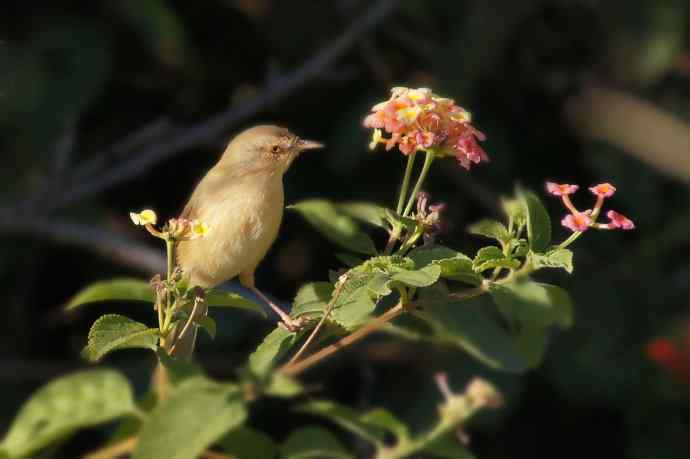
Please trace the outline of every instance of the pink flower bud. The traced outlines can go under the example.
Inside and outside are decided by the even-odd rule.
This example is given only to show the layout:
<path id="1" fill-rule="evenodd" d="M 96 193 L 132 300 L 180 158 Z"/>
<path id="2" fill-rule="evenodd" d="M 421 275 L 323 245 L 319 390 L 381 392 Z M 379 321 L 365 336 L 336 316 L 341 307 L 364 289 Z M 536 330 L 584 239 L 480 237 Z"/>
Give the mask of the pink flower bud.
<path id="1" fill-rule="evenodd" d="M 615 228 L 626 230 L 631 230 L 635 228 L 633 221 L 621 214 L 615 211 L 611 210 L 607 212 L 607 216 L 610 220 L 609 225 Z"/>
<path id="2" fill-rule="evenodd" d="M 546 188 L 549 193 L 555 196 L 566 196 L 575 193 L 579 189 L 579 185 L 567 184 L 559 184 L 552 182 L 546 182 Z"/>

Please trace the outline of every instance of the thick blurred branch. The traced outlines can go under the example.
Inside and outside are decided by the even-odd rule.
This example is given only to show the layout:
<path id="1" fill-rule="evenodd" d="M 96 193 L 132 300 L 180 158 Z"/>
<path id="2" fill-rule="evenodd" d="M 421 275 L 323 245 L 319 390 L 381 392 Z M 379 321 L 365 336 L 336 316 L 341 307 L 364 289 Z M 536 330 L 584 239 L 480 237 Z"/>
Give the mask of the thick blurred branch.
<path id="1" fill-rule="evenodd" d="M 362 39 L 365 33 L 383 21 L 397 6 L 400 0 L 379 0 L 365 14 L 357 19 L 339 37 L 308 60 L 294 72 L 276 80 L 270 81 L 260 94 L 244 104 L 232 107 L 203 121 L 178 129 L 178 133 L 164 138 L 128 156 L 122 163 L 111 167 L 96 176 L 83 180 L 80 185 L 68 191 L 49 205 L 47 211 L 66 206 L 78 200 L 93 196 L 123 182 L 143 174 L 156 165 L 194 147 L 206 144 L 224 133 L 227 129 L 250 119 L 268 107 L 278 102 L 304 86 L 310 81 L 329 69 L 343 54 Z"/>
<path id="2" fill-rule="evenodd" d="M 165 268 L 165 261 L 160 252 L 133 240 L 119 233 L 95 226 L 77 223 L 51 218 L 17 218 L 12 216 L 0 214 L 0 233 L 30 236 L 54 242 L 60 244 L 71 245 L 85 249 L 147 274 L 162 272 Z"/>
<path id="3" fill-rule="evenodd" d="M 568 100 L 565 107 L 566 118 L 583 137 L 603 141 L 617 147 L 668 175 L 690 182 L 690 126 L 686 123 L 652 104 L 637 97 L 600 83 L 588 83 L 581 92 Z"/>

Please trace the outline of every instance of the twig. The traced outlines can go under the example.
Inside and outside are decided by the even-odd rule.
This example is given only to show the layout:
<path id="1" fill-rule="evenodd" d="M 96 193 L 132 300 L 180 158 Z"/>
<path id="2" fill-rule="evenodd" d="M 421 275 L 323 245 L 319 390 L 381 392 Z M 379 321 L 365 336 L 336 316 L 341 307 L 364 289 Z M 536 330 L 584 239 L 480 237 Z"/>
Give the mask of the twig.
<path id="1" fill-rule="evenodd" d="M 82 457 L 82 459 L 113 459 L 124 455 L 132 451 L 135 447 L 137 443 L 137 437 L 128 437 L 128 438 L 109 446 L 87 454 Z"/>
<path id="2" fill-rule="evenodd" d="M 284 374 L 290 376 L 294 376 L 311 367 L 338 351 L 365 337 L 378 330 L 387 323 L 400 315 L 406 310 L 402 302 L 398 304 L 383 314 L 337 342 L 326 347 L 320 350 L 306 358 L 294 364 L 286 364 L 279 370 Z"/>
<path id="3" fill-rule="evenodd" d="M 196 316 L 199 306 L 203 301 L 199 300 L 195 300 L 192 310 L 187 320 L 179 334 L 176 337 L 173 344 L 170 349 L 170 354 L 172 355 L 176 348 L 177 344 L 187 332 L 193 322 L 193 321 Z"/>
<path id="4" fill-rule="evenodd" d="M 147 274 L 160 272 L 164 269 L 165 261 L 158 252 L 119 233 L 95 226 L 49 218 L 19 218 L 9 215 L 0 214 L 0 233 L 27 235 L 53 241 L 62 244 L 78 246 L 136 269 Z"/>
<path id="5" fill-rule="evenodd" d="M 206 459 L 238 459 L 236 456 L 232 455 L 228 455 L 208 450 L 201 455 L 201 458 Z"/>
<path id="6" fill-rule="evenodd" d="M 365 14 L 354 21 L 351 26 L 329 45 L 308 60 L 294 72 L 267 84 L 266 88 L 257 96 L 242 106 L 234 106 L 208 119 L 186 127 L 181 127 L 179 134 L 164 139 L 160 142 L 133 153 L 123 163 L 108 169 L 98 176 L 86 180 L 81 184 L 58 198 L 47 210 L 63 207 L 83 198 L 95 195 L 132 178 L 143 174 L 157 164 L 219 136 L 230 127 L 248 120 L 266 108 L 282 100 L 305 85 L 326 70 L 339 58 L 363 37 L 365 33 L 380 23 L 397 7 L 399 0 L 378 0 Z"/>
<path id="7" fill-rule="evenodd" d="M 326 308 L 322 317 L 307 339 L 302 346 L 287 364 L 289 365 L 294 364 L 305 351 L 314 339 L 321 328 L 324 324 L 338 299 L 346 282 L 347 279 L 342 279 L 334 292 L 332 297 Z"/>

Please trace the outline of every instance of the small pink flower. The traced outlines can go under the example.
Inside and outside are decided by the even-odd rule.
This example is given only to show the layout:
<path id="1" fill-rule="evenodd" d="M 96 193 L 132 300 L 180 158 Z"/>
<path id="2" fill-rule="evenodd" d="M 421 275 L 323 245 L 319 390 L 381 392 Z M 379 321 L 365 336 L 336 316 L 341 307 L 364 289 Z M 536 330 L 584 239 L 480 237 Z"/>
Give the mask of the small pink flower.
<path id="1" fill-rule="evenodd" d="M 607 198 L 612 196 L 616 191 L 615 187 L 609 183 L 602 183 L 589 188 L 590 191 L 595 195 L 600 198 Z"/>
<path id="2" fill-rule="evenodd" d="M 547 191 L 551 194 L 555 196 L 564 196 L 569 195 L 575 193 L 579 189 L 579 185 L 567 184 L 559 184 L 552 182 L 547 182 L 546 185 Z"/>
<path id="3" fill-rule="evenodd" d="M 625 230 L 631 230 L 635 228 L 633 221 L 621 214 L 615 211 L 611 210 L 607 212 L 607 216 L 610 220 L 609 225 L 615 228 L 619 228 Z"/>
<path id="4" fill-rule="evenodd" d="M 564 217 L 561 222 L 563 226 L 568 228 L 574 232 L 582 232 L 587 230 L 590 226 L 592 222 L 590 216 L 586 213 L 578 213 L 576 214 L 569 214 Z"/>

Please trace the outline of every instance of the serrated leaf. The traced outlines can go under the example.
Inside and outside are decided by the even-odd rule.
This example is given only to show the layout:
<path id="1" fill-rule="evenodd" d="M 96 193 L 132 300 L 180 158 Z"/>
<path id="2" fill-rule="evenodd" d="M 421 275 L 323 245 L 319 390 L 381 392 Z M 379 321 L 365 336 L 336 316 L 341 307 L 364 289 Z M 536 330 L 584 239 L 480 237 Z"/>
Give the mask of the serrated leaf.
<path id="1" fill-rule="evenodd" d="M 361 230 L 352 218 L 337 211 L 335 205 L 325 200 L 316 199 L 312 200 L 306 200 L 288 207 L 297 211 L 318 231 L 327 238 L 333 242 L 351 251 L 371 255 L 376 254 L 376 249 L 373 242 L 369 236 Z"/>
<path id="2" fill-rule="evenodd" d="M 345 202 L 347 203 L 338 204 L 337 208 L 346 214 L 356 219 L 377 227 L 383 228 L 387 228 L 386 221 L 386 208 L 375 204 L 364 202 Z"/>
<path id="3" fill-rule="evenodd" d="M 531 257 L 531 261 L 534 268 L 538 269 L 543 268 L 561 268 L 569 273 L 573 273 L 573 262 L 572 264 L 573 254 L 570 250 L 562 248 L 556 248 L 558 249 L 551 250 L 543 254 L 539 253 L 533 253 Z"/>
<path id="4" fill-rule="evenodd" d="M 468 232 L 475 235 L 478 235 L 504 242 L 508 241 L 510 238 L 507 228 L 501 223 L 497 221 L 488 219 L 485 219 L 468 226 Z"/>
<path id="5" fill-rule="evenodd" d="M 567 292 L 559 287 L 548 284 L 527 281 L 501 285 L 497 284 L 491 284 L 489 290 L 493 299 L 501 312 L 508 318 L 526 325 L 546 327 L 552 324 L 556 324 L 562 327 L 568 327 L 572 325 L 572 302 Z"/>
<path id="6" fill-rule="evenodd" d="M 246 418 L 247 414 L 240 389 L 236 386 L 215 383 L 204 378 L 188 380 L 164 402 L 156 407 L 150 414 L 149 418 L 140 431 L 137 445 L 133 454 L 133 459 L 196 459 L 210 446 L 228 432 L 242 424 Z"/>
<path id="7" fill-rule="evenodd" d="M 520 261 L 505 256 L 502 250 L 495 246 L 488 246 L 479 250 L 473 262 L 472 267 L 475 272 L 480 273 L 486 270 L 498 267 L 504 268 L 517 269 L 520 265 Z"/>
<path id="8" fill-rule="evenodd" d="M 120 278 L 107 281 L 97 282 L 83 289 L 74 296 L 72 298 L 65 307 L 66 310 L 71 310 L 79 306 L 86 304 L 104 301 L 113 301 L 117 300 L 126 301 L 142 301 L 151 303 L 155 303 L 155 297 L 153 291 L 149 282 L 137 279 L 129 278 Z"/>
<path id="9" fill-rule="evenodd" d="M 111 370 L 89 370 L 56 379 L 40 389 L 21 407 L 0 446 L 11 457 L 26 457 L 49 445 L 70 435 L 80 429 L 101 424 L 133 413 L 135 409 L 132 390 L 127 380 L 118 372 Z"/>
<path id="10" fill-rule="evenodd" d="M 372 276 L 361 276 L 364 281 L 364 285 L 359 285 L 348 292 L 343 291 L 335 304 L 330 317 L 339 325 L 348 330 L 352 330 L 366 322 L 369 316 L 375 309 L 375 304 L 371 297 L 367 284 Z"/>
<path id="11" fill-rule="evenodd" d="M 267 316 L 262 306 L 250 300 L 243 297 L 237 293 L 225 291 L 217 289 L 208 289 L 205 294 L 205 302 L 208 307 L 224 307 L 237 308 L 256 312 L 267 318 Z"/>
<path id="12" fill-rule="evenodd" d="M 284 326 L 278 325 L 272 332 L 268 334 L 262 342 L 257 348 L 249 357 L 249 366 L 253 373 L 259 376 L 266 375 L 273 367 L 276 363 L 297 341 L 303 332 L 292 332 L 286 329 Z"/>
<path id="13" fill-rule="evenodd" d="M 130 348 L 142 348 L 156 351 L 159 329 L 150 328 L 146 325 L 118 314 L 109 314 L 101 317 L 93 324 L 89 333 L 87 346 L 83 350 L 84 357 L 93 362 L 100 360 L 104 355 L 115 350 Z"/>
<path id="14" fill-rule="evenodd" d="M 358 257 L 351 254 L 345 253 L 335 253 L 335 257 L 346 266 L 352 268 L 357 266 L 363 263 L 364 261 Z"/>
<path id="15" fill-rule="evenodd" d="M 438 264 L 430 264 L 420 269 L 414 270 L 406 270 L 395 273 L 391 277 L 392 281 L 400 282 L 406 285 L 416 287 L 427 287 L 437 282 L 441 274 L 441 266 Z"/>
<path id="16" fill-rule="evenodd" d="M 373 443 L 383 443 L 385 436 L 385 430 L 375 425 L 365 423 L 360 415 L 347 406 L 341 405 L 329 400 L 314 400 L 298 406 L 297 410 L 326 418 L 345 429 L 356 434 Z"/>
<path id="17" fill-rule="evenodd" d="M 436 245 L 417 247 L 408 253 L 408 257 L 414 261 L 416 267 L 423 267 L 432 264 L 438 264 L 441 268 L 441 277 L 452 280 L 468 283 L 475 286 L 480 285 L 482 281 L 482 277 L 474 273 L 472 266 L 472 259 L 461 253 L 447 247 Z"/>
<path id="18" fill-rule="evenodd" d="M 274 458 L 277 452 L 277 446 L 270 436 L 262 432 L 246 426 L 241 426 L 234 429 L 219 441 L 219 445 L 223 452 L 238 459 L 270 459 Z"/>
<path id="19" fill-rule="evenodd" d="M 457 302 L 434 302 L 424 307 L 424 314 L 418 316 L 423 319 L 432 330 L 432 337 L 434 341 L 459 346 L 477 359 L 491 367 L 511 372 L 522 372 L 528 369 L 523 357 L 515 345 L 515 339 L 508 330 L 484 312 L 486 306 L 481 297 Z"/>
<path id="20" fill-rule="evenodd" d="M 348 453 L 338 438 L 332 433 L 323 427 L 317 426 L 307 426 L 290 433 L 280 448 L 281 456 L 282 459 L 351 459 L 354 457 Z"/>
<path id="21" fill-rule="evenodd" d="M 215 320 L 208 316 L 199 316 L 194 319 L 194 323 L 198 326 L 205 330 L 212 339 L 215 339 L 217 328 Z"/>
<path id="22" fill-rule="evenodd" d="M 519 228 L 526 225 L 527 219 L 524 206 L 521 200 L 513 198 L 501 198 L 501 204 L 504 212 L 509 219 L 513 219 L 514 226 Z"/>
<path id="23" fill-rule="evenodd" d="M 333 284 L 326 282 L 314 282 L 303 285 L 299 290 L 293 302 L 290 316 L 296 318 L 306 314 L 318 316 L 322 315 L 331 297 L 333 290 Z"/>
<path id="24" fill-rule="evenodd" d="M 375 273 L 367 285 L 368 289 L 372 296 L 379 297 L 386 296 L 392 293 L 392 291 L 389 285 L 391 281 L 391 277 L 389 274 L 381 273 Z"/>
<path id="25" fill-rule="evenodd" d="M 551 238 L 551 227 L 550 218 L 542 203 L 534 192 L 526 190 L 522 190 L 519 194 L 525 210 L 528 236 L 530 248 L 535 252 L 542 252 L 546 250 L 549 245 Z"/>

